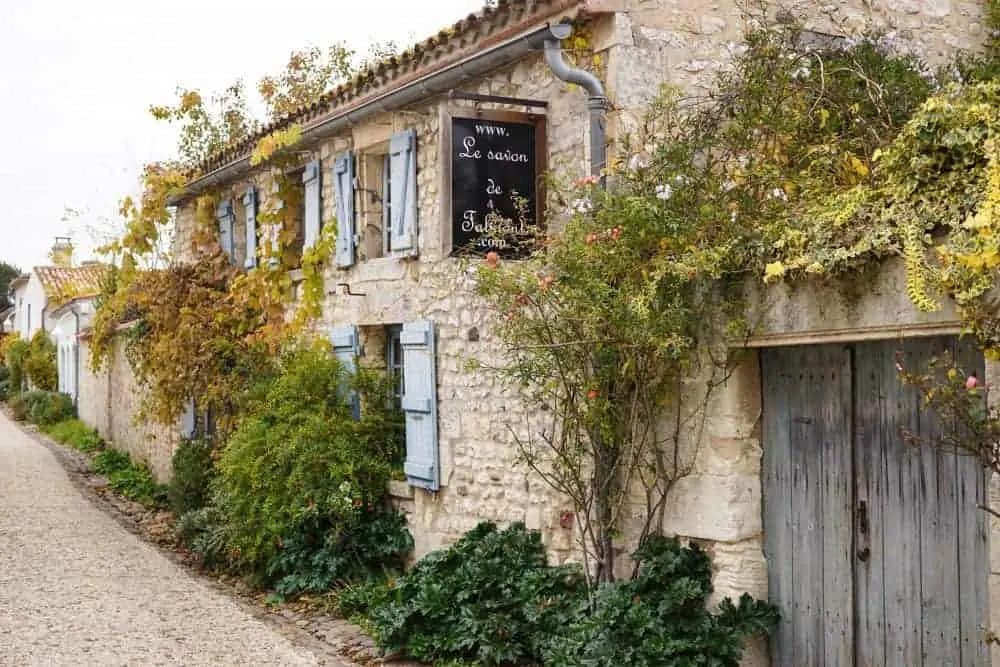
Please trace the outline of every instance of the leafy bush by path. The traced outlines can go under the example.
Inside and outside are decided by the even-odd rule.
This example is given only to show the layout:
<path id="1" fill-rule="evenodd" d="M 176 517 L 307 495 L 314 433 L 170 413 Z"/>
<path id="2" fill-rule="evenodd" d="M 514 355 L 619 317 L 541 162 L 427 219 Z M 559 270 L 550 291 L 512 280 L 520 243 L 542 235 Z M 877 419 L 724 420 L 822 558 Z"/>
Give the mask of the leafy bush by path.
<path id="1" fill-rule="evenodd" d="M 87 452 L 95 451 L 103 446 L 103 440 L 99 434 L 85 423 L 77 419 L 68 419 L 43 428 L 44 432 L 57 441 L 82 451 Z"/>
<path id="2" fill-rule="evenodd" d="M 93 460 L 93 467 L 96 472 L 104 475 L 108 475 L 128 468 L 131 464 L 131 458 L 127 453 L 114 449 L 109 448 L 100 452 Z"/>
<path id="3" fill-rule="evenodd" d="M 744 595 L 736 606 L 726 598 L 715 615 L 704 605 L 712 589 L 710 560 L 698 546 L 683 547 L 676 541 L 653 535 L 633 556 L 642 563 L 636 580 L 603 584 L 596 591 L 593 611 L 589 607 L 582 572 L 575 566 L 549 567 L 539 535 L 517 523 L 500 532 L 492 523 L 481 524 L 448 549 L 430 554 L 389 588 L 378 582 L 341 591 L 338 604 L 345 615 L 366 614 L 380 645 L 388 651 L 400 651 L 423 661 L 468 660 L 485 665 L 539 663 L 556 667 L 621 667 L 678 667 L 692 665 L 738 666 L 744 637 L 765 633 L 777 622 L 777 611 L 770 605 Z"/>
<path id="4" fill-rule="evenodd" d="M 710 559 L 696 544 L 683 548 L 677 540 L 653 536 L 633 556 L 642 563 L 637 579 L 598 587 L 594 612 L 583 615 L 551 636 L 542 653 L 544 664 L 554 667 L 576 667 L 583 664 L 598 667 L 665 667 L 695 665 L 737 666 L 741 657 L 743 638 L 767 633 L 777 622 L 778 613 L 775 607 L 744 594 L 735 606 L 728 597 L 719 604 L 719 614 L 711 614 L 705 603 L 712 591 Z"/>
<path id="5" fill-rule="evenodd" d="M 25 360 L 28 355 L 30 345 L 27 340 L 20 339 L 16 334 L 4 339 L 3 345 L 4 364 L 9 374 L 8 384 L 10 394 L 15 395 L 21 393 L 25 378 L 24 367 Z"/>
<path id="6" fill-rule="evenodd" d="M 128 453 L 112 449 L 104 449 L 94 459 L 94 470 L 108 477 L 110 488 L 121 496 L 138 502 L 147 507 L 165 507 L 167 502 L 167 487 L 156 483 L 148 467 L 144 464 L 135 464 Z"/>
<path id="7" fill-rule="evenodd" d="M 383 516 L 382 509 L 394 459 L 398 459 L 400 418 L 385 410 L 388 394 L 385 382 L 347 375 L 336 359 L 324 347 L 303 346 L 284 355 L 277 375 L 270 378 L 254 394 L 247 416 L 225 446 L 217 464 L 218 474 L 213 484 L 213 501 L 224 517 L 229 550 L 237 556 L 243 569 L 258 578 L 259 583 L 279 582 L 289 592 L 326 588 L 339 578 L 367 570 L 387 554 L 366 540 L 371 532 L 383 532 L 392 552 L 389 565 L 396 563 L 411 541 L 394 527 L 403 525 Z M 346 384 L 353 384 L 360 390 L 365 407 L 358 421 L 343 398 Z"/>
<path id="8" fill-rule="evenodd" d="M 58 383 L 58 375 L 56 355 L 56 346 L 44 330 L 40 328 L 32 338 L 23 365 L 25 375 L 35 388 L 44 391 L 55 391 Z"/>
<path id="9" fill-rule="evenodd" d="M 343 581 L 357 581 L 388 570 L 402 570 L 403 564 L 402 557 L 413 548 L 412 538 L 406 527 L 405 516 L 394 510 L 372 508 L 358 509 L 354 516 L 338 530 L 322 530 L 322 523 L 314 524 L 314 530 L 304 528 L 282 543 L 282 548 L 267 562 L 266 571 L 268 579 L 275 582 L 275 591 L 282 596 L 328 591 Z"/>
<path id="10" fill-rule="evenodd" d="M 23 395 L 27 404 L 28 412 L 28 420 L 42 427 L 50 426 L 62 421 L 74 418 L 76 414 L 76 410 L 72 400 L 68 395 L 56 392 L 40 390 L 34 390 Z"/>
<path id="11" fill-rule="evenodd" d="M 10 372 L 6 364 L 0 363 L 0 401 L 7 401 L 11 393 L 10 385 Z"/>
<path id="12" fill-rule="evenodd" d="M 17 421 L 25 421 L 28 416 L 28 407 L 27 403 L 21 395 L 13 395 L 8 401 L 8 406 L 11 412 L 13 418 Z"/>
<path id="13" fill-rule="evenodd" d="M 491 665 L 532 660 L 538 655 L 547 637 L 574 620 L 586 605 L 585 587 L 581 571 L 575 566 L 549 567 L 539 534 L 518 523 L 500 531 L 493 523 L 483 522 L 450 548 L 429 554 L 397 582 L 389 593 L 392 602 L 372 609 L 370 619 L 380 645 L 388 651 L 404 651 L 408 656 L 424 661 L 467 659 Z M 358 598 L 348 596 L 348 603 L 358 605 Z"/>
<path id="14" fill-rule="evenodd" d="M 199 439 L 190 440 L 186 439 L 180 443 L 172 458 L 173 475 L 169 487 L 169 498 L 171 507 L 178 516 L 201 508 L 207 505 L 210 497 L 210 484 L 215 475 L 211 441 Z"/>
<path id="15" fill-rule="evenodd" d="M 203 566 L 210 569 L 218 568 L 226 565 L 230 561 L 225 528 L 225 518 L 220 509 L 212 504 L 181 515 L 177 523 L 177 533 L 183 543 L 198 556 Z"/>

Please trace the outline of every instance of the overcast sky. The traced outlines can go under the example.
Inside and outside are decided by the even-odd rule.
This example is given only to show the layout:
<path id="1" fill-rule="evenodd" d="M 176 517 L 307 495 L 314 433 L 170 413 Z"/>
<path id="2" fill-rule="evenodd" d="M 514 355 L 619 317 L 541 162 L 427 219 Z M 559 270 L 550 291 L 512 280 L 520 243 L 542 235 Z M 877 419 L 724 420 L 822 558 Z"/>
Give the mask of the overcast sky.
<path id="1" fill-rule="evenodd" d="M 141 164 L 172 155 L 175 137 L 170 127 L 153 121 L 147 112 L 150 104 L 172 103 L 178 85 L 210 93 L 241 77 L 251 90 L 261 75 L 280 72 L 291 50 L 311 45 L 325 46 L 341 38 L 362 51 L 371 39 L 409 42 L 429 35 L 480 8 L 483 0 L 199 0 L 47 0 L 0 0 L 0 157 L 0 258 L 26 269 L 45 262 L 54 236 L 71 234 L 78 249 L 76 259 L 87 259 L 93 244 L 85 227 L 114 215 L 121 195 L 135 191 Z M 66 207 L 82 212 L 65 221 Z"/>

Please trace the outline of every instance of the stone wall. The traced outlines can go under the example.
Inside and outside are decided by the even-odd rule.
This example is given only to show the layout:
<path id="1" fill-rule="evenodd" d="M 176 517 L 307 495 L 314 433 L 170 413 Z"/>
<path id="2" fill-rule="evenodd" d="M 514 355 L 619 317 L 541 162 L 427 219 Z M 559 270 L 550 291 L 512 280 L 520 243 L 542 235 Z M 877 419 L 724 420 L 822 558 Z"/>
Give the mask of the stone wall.
<path id="1" fill-rule="evenodd" d="M 128 452 L 135 460 L 147 463 L 158 481 L 168 481 L 172 474 L 171 458 L 179 440 L 180 426 L 166 427 L 141 417 L 139 413 L 142 391 L 123 353 L 121 342 L 116 343 L 113 353 L 103 371 L 95 372 L 90 369 L 90 348 L 86 341 L 81 341 L 78 411 L 80 419 L 96 429 L 106 441 L 116 448 Z"/>

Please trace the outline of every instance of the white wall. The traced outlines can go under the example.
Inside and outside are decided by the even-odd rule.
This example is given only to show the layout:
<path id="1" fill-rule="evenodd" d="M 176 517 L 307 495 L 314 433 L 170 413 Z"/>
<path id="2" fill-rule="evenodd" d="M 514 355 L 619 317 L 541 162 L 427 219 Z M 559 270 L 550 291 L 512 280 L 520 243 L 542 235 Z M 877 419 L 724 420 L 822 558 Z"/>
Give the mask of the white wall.
<path id="1" fill-rule="evenodd" d="M 43 312 L 47 304 L 47 298 L 41 283 L 33 272 L 27 283 L 15 290 L 14 297 L 15 314 L 14 323 L 14 331 L 18 332 L 23 339 L 30 339 L 35 332 L 42 326 Z M 46 330 L 51 330 L 52 323 L 46 322 Z"/>

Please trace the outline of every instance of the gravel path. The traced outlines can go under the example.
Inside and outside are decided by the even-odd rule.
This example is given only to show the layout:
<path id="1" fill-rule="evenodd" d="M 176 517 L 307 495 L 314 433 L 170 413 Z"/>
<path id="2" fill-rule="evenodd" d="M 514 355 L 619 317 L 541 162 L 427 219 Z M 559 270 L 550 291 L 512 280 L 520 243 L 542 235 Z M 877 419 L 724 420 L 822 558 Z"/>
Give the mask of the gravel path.
<path id="1" fill-rule="evenodd" d="M 78 666 L 90 665 L 317 665 L 316 656 L 278 633 L 274 627 L 252 616 L 236 602 L 206 586 L 114 521 L 81 496 L 51 453 L 0 414 L 0 665 Z"/>

